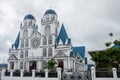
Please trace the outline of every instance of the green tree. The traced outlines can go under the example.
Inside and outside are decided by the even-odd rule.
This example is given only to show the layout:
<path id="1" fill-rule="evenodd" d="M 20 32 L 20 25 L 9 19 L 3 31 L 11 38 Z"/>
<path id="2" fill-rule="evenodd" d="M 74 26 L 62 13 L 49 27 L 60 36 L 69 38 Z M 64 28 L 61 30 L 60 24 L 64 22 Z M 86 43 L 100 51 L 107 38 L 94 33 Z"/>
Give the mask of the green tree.
<path id="1" fill-rule="evenodd" d="M 56 69 L 56 66 L 55 66 L 57 63 L 54 58 L 52 58 L 48 61 L 47 66 L 47 68 L 50 69 Z"/>
<path id="2" fill-rule="evenodd" d="M 112 41 L 113 33 L 109 33 L 109 35 L 111 38 L 110 42 L 106 42 L 105 45 L 107 47 L 109 47 L 103 51 L 99 51 L 94 53 L 92 56 L 92 60 L 96 62 L 96 67 L 99 68 L 99 67 L 102 68 L 110 68 L 114 67 L 118 68 L 120 63 L 120 40 L 116 40 Z M 112 45 L 116 45 L 118 47 L 110 46 Z"/>

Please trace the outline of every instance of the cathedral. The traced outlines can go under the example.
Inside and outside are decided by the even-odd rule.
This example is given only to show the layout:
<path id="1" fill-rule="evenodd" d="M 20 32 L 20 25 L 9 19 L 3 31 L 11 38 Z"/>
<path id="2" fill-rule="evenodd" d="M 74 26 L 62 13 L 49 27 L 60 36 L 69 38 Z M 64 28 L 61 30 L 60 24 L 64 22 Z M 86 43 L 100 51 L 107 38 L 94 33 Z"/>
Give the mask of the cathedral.
<path id="1" fill-rule="evenodd" d="M 57 15 L 55 11 L 51 9 L 47 9 L 49 10 L 46 10 L 41 20 L 41 25 L 40 27 L 36 25 L 36 21 L 35 17 L 31 14 L 26 15 L 20 26 L 18 34 L 15 41 L 11 46 L 9 49 L 8 68 L 8 70 L 19 70 L 24 69 L 22 70 L 30 71 L 33 69 L 37 70 L 41 70 L 45 69 L 48 61 L 52 58 L 54 58 L 57 63 L 56 65 L 57 67 L 61 67 L 62 71 L 71 71 L 86 70 L 87 68 L 87 67 L 85 63 L 85 55 L 86 51 L 85 50 L 85 46 L 74 46 L 73 47 L 71 38 L 69 37 L 65 28 L 64 24 L 59 24 L 58 16 Z M 42 28 L 40 32 L 38 28 Z"/>

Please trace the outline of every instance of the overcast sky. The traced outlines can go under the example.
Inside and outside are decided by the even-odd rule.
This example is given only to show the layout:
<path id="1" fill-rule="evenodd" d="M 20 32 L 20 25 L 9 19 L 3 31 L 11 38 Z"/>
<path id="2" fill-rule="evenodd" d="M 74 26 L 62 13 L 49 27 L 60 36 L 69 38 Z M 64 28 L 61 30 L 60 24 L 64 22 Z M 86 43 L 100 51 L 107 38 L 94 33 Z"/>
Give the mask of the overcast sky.
<path id="1" fill-rule="evenodd" d="M 29 14 L 29 13 L 34 15 L 37 21 L 39 28 L 41 28 L 40 23 L 40 21 L 42 17 L 46 10 L 50 8 L 50 7 L 55 10 L 58 16 L 58 18 L 60 22 L 60 24 L 64 24 L 66 29 L 69 36 L 72 40 L 72 44 L 75 46 L 78 45 L 78 46 L 82 45 L 86 46 L 86 51 L 97 50 L 105 49 L 104 43 L 110 40 L 110 38 L 108 35 L 108 33 L 113 32 L 114 34 L 114 39 L 120 39 L 120 0 L 0 0 L 0 62 L 3 62 L 3 57 L 5 61 L 5 63 L 8 56 L 8 51 L 10 46 L 11 48 L 11 44 L 14 43 L 16 37 L 18 33 L 21 22 L 23 22 L 23 19 L 25 15 Z"/>

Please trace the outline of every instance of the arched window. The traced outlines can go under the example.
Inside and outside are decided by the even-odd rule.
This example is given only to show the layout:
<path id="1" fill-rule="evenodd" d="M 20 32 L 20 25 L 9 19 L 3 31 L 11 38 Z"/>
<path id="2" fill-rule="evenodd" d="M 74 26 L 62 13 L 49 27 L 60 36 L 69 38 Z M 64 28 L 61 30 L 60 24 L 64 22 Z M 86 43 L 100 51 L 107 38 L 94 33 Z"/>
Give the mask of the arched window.
<path id="1" fill-rule="evenodd" d="M 26 70 L 27 69 L 26 60 L 24 63 L 24 70 Z"/>
<path id="2" fill-rule="evenodd" d="M 50 32 L 50 26 L 48 25 L 46 26 L 45 27 L 45 34 L 49 34 Z"/>
<path id="3" fill-rule="evenodd" d="M 23 58 L 24 56 L 23 49 L 20 54 L 20 58 Z"/>
<path id="4" fill-rule="evenodd" d="M 25 47 L 24 46 L 24 39 L 22 39 L 21 42 L 21 48 Z"/>
<path id="5" fill-rule="evenodd" d="M 23 32 L 23 38 L 27 38 L 28 36 L 28 30 L 26 28 Z"/>
<path id="6" fill-rule="evenodd" d="M 28 50 L 26 50 L 25 53 L 25 57 L 28 57 Z"/>
<path id="7" fill-rule="evenodd" d="M 32 25 L 32 20 L 30 20 L 29 23 L 29 25 Z"/>
<path id="8" fill-rule="evenodd" d="M 47 52 L 46 48 L 43 48 L 43 57 L 47 57 Z"/>
<path id="9" fill-rule="evenodd" d="M 52 48 L 49 48 L 48 51 L 48 56 L 51 57 L 52 57 Z"/>
<path id="10" fill-rule="evenodd" d="M 46 45 L 47 44 L 47 40 L 46 37 L 43 37 L 43 45 Z"/>
<path id="11" fill-rule="evenodd" d="M 30 46 L 29 45 L 29 40 L 27 38 L 26 40 L 25 44 L 26 42 L 26 47 Z"/>
<path id="12" fill-rule="evenodd" d="M 21 60 L 20 65 L 20 69 L 23 69 L 23 62 Z"/>
<path id="13" fill-rule="evenodd" d="M 55 20 L 55 16 L 53 16 L 55 15 L 51 16 L 51 21 L 54 21 Z"/>
<path id="14" fill-rule="evenodd" d="M 48 39 L 48 44 L 52 44 L 52 36 L 49 36 Z"/>

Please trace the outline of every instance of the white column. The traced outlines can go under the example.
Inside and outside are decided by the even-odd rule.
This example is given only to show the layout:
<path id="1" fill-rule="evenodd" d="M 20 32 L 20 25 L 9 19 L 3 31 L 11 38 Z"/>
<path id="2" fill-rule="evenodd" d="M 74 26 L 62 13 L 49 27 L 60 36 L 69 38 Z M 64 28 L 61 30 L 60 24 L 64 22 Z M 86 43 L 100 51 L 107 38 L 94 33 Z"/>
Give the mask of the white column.
<path id="1" fill-rule="evenodd" d="M 10 80 L 12 80 L 13 74 L 13 70 L 10 70 Z"/>
<path id="2" fill-rule="evenodd" d="M 21 69 L 20 76 L 22 79 L 23 75 L 23 69 Z"/>
<path id="3" fill-rule="evenodd" d="M 23 61 L 23 70 L 25 70 L 24 67 L 25 65 L 25 61 Z"/>
<path id="4" fill-rule="evenodd" d="M 20 61 L 18 61 L 18 69 L 20 69 Z"/>
<path id="5" fill-rule="evenodd" d="M 18 62 L 16 60 L 16 68 L 18 71 Z"/>
<path id="6" fill-rule="evenodd" d="M 48 69 L 45 69 L 45 78 L 48 78 Z"/>
<path id="7" fill-rule="evenodd" d="M 116 68 L 112 68 L 113 73 L 113 77 L 114 79 L 112 80 L 117 80 L 117 77 Z"/>
<path id="8" fill-rule="evenodd" d="M 16 68 L 16 62 L 14 60 L 14 71 Z"/>
<path id="9" fill-rule="evenodd" d="M 95 69 L 95 67 L 91 67 L 91 76 L 92 80 L 95 80 L 96 76 Z"/>
<path id="10" fill-rule="evenodd" d="M 1 80 L 4 80 L 5 69 L 2 69 L 1 76 Z"/>
<path id="11" fill-rule="evenodd" d="M 62 69 L 61 68 L 57 68 L 57 74 L 58 80 L 61 80 L 61 71 Z"/>
<path id="12" fill-rule="evenodd" d="M 70 69 L 70 58 L 68 56 L 68 69 Z"/>
<path id="13" fill-rule="evenodd" d="M 10 62 L 8 62 L 8 70 L 10 70 Z"/>
<path id="14" fill-rule="evenodd" d="M 39 68 L 41 71 L 42 67 L 42 61 L 40 59 L 39 64 Z"/>
<path id="15" fill-rule="evenodd" d="M 33 68 L 32 72 L 32 76 L 34 79 L 35 75 L 35 70 Z"/>
<path id="16" fill-rule="evenodd" d="M 27 71 L 29 71 L 29 61 L 27 61 Z"/>
<path id="17" fill-rule="evenodd" d="M 75 64 L 76 62 L 74 60 L 74 73 L 75 71 Z"/>

